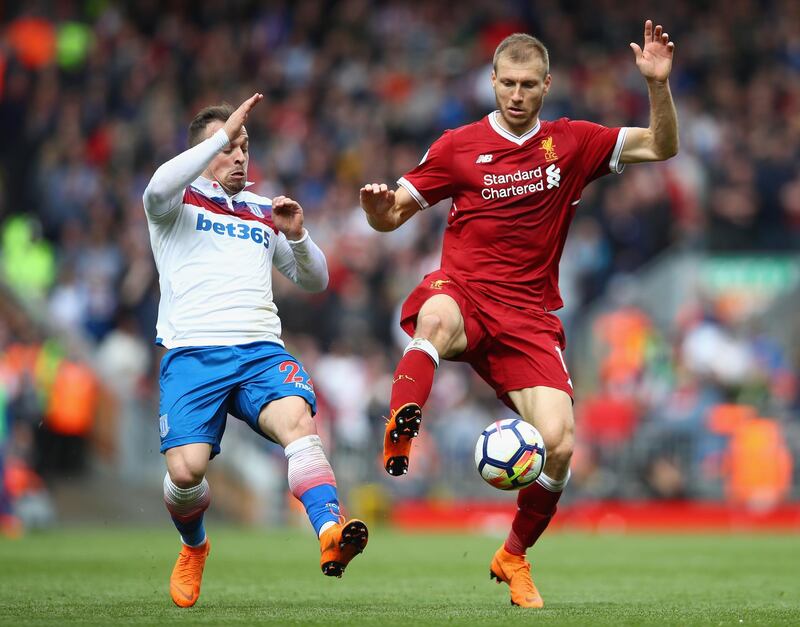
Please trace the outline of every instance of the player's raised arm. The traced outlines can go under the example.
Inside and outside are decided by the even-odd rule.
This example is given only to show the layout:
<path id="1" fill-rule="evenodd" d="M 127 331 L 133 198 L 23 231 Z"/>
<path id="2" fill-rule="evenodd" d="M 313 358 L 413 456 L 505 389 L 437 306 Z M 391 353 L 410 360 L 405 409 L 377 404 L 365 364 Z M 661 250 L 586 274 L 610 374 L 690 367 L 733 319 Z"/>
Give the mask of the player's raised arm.
<path id="1" fill-rule="evenodd" d="M 168 161 L 157 169 L 144 192 L 143 199 L 145 209 L 154 219 L 164 216 L 180 205 L 184 189 L 202 173 L 219 151 L 223 149 L 240 134 L 248 115 L 252 109 L 264 96 L 257 92 L 241 104 L 230 116 L 221 129 L 211 136 Z"/>
<path id="2" fill-rule="evenodd" d="M 385 232 L 395 230 L 416 213 L 420 209 L 420 205 L 405 188 L 399 186 L 397 190 L 390 190 L 386 184 L 373 183 L 366 185 L 360 189 L 360 204 L 366 215 L 370 226 L 377 231 Z"/>
<path id="3" fill-rule="evenodd" d="M 263 99 L 263 94 L 256 93 L 246 100 L 233 112 L 225 123 L 223 127 L 231 142 L 239 136 L 251 110 Z"/>
<path id="4" fill-rule="evenodd" d="M 674 45 L 661 25 L 653 26 L 652 20 L 647 19 L 644 26 L 644 43 L 642 47 L 635 43 L 630 44 L 635 56 L 637 66 L 647 83 L 650 105 L 650 124 L 648 128 L 629 128 L 620 158 L 621 163 L 632 163 L 665 160 L 677 154 L 679 145 L 677 116 L 668 81 L 672 66 L 674 51 Z"/>

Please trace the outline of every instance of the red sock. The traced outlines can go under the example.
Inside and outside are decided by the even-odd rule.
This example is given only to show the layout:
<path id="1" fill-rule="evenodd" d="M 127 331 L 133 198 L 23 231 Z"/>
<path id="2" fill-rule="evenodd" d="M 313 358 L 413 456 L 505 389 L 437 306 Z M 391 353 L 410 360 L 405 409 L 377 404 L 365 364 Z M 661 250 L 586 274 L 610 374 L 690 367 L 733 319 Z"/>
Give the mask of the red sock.
<path id="1" fill-rule="evenodd" d="M 405 404 L 412 402 L 422 407 L 428 399 L 432 386 L 436 366 L 431 356 L 422 350 L 412 349 L 406 352 L 398 363 L 394 374 L 390 404 L 391 412 L 395 411 Z"/>
<path id="2" fill-rule="evenodd" d="M 518 555 L 525 555 L 527 549 L 533 545 L 545 530 L 556 511 L 558 502 L 563 490 L 553 491 L 546 489 L 538 479 L 534 484 L 520 491 L 517 498 L 518 510 L 513 521 L 511 530 L 504 546 L 507 552 Z"/>

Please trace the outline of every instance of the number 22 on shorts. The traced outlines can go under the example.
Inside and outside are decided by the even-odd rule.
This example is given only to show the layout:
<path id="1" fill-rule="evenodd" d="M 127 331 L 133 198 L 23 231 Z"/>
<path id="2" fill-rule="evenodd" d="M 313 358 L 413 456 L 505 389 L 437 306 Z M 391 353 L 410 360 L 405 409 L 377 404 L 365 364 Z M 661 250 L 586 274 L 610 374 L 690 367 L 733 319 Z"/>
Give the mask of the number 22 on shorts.
<path id="1" fill-rule="evenodd" d="M 283 383 L 288 384 L 290 383 L 307 385 L 313 388 L 313 384 L 305 369 L 300 366 L 295 362 L 287 360 L 281 363 L 279 367 L 280 372 L 287 373 L 287 375 Z M 301 370 L 305 376 L 299 375 L 298 374 Z"/>

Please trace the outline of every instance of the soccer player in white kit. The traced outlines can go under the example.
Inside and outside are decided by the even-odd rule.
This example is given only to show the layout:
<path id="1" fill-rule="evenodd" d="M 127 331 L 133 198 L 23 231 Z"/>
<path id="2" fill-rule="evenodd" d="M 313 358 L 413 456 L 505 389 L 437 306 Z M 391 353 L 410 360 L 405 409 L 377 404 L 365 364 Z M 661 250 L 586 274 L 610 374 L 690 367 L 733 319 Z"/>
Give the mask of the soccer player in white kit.
<path id="1" fill-rule="evenodd" d="M 320 540 L 322 573 L 340 577 L 348 563 L 367 546 L 368 532 L 364 523 L 354 519 L 346 522 L 340 512 L 334 474 L 322 448 L 313 417 L 317 406 L 312 381 L 300 362 L 286 351 L 280 337 L 281 325 L 272 296 L 271 266 L 308 291 L 324 291 L 328 282 L 326 258 L 305 230 L 302 206 L 288 197 L 264 198 L 247 190 L 248 136 L 244 124 L 252 108 L 264 98 L 258 92 L 235 109 L 227 105 L 207 107 L 196 115 L 189 128 L 190 148 L 158 168 L 142 196 L 161 288 L 156 342 L 168 349 L 160 368 L 160 420 L 161 452 L 165 454 L 164 502 L 184 542 L 170 580 L 170 594 L 175 604 L 186 608 L 196 603 L 210 546 L 202 520 L 210 501 L 209 485 L 205 477 L 209 460 L 218 454 L 228 413 L 244 421 L 257 433 L 283 446 L 288 460 L 288 482 L 293 494 L 301 501 Z"/>

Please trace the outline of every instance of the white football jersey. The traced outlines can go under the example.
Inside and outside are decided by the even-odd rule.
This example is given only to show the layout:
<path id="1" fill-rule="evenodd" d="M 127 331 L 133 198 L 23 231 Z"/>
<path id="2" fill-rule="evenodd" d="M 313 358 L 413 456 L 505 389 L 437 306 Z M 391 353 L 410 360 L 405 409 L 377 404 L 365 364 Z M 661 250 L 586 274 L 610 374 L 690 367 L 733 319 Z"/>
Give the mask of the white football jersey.
<path id="1" fill-rule="evenodd" d="M 244 190 L 230 197 L 217 182 L 198 176 L 188 186 L 183 179 L 204 170 L 217 151 L 227 144 L 227 137 L 221 128 L 215 135 L 159 168 L 144 195 L 151 244 L 159 274 L 161 294 L 157 326 L 157 342 L 168 348 L 189 346 L 236 345 L 259 341 L 271 341 L 281 344 L 281 325 L 273 299 L 271 274 L 272 266 L 306 289 L 317 291 L 326 288 L 328 276 L 324 255 L 305 233 L 301 240 L 292 243 L 276 229 L 271 219 L 272 200 Z"/>

